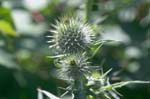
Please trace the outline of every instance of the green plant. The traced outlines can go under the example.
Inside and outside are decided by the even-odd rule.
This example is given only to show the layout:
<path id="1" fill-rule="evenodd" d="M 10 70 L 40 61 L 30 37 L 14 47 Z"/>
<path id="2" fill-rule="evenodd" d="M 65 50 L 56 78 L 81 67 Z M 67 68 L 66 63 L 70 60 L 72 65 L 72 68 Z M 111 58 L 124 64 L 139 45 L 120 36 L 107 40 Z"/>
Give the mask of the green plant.
<path id="1" fill-rule="evenodd" d="M 49 31 L 53 34 L 47 36 L 49 39 L 48 43 L 50 44 L 50 48 L 55 50 L 56 52 L 54 56 L 50 57 L 51 58 L 59 59 L 59 62 L 55 64 L 60 68 L 58 72 L 60 76 L 57 78 L 64 79 L 68 83 L 68 87 L 67 88 L 63 88 L 66 92 L 60 96 L 60 98 L 57 97 L 43 90 L 39 90 L 40 98 L 38 99 L 43 99 L 42 97 L 42 93 L 47 95 L 50 99 L 59 99 L 61 98 L 68 93 L 71 93 L 72 95 L 71 99 L 120 99 L 121 94 L 115 90 L 129 84 L 144 83 L 150 83 L 146 81 L 129 81 L 119 82 L 111 84 L 109 78 L 108 74 L 112 69 L 109 70 L 104 73 L 98 71 L 103 68 L 99 67 L 101 66 L 93 66 L 93 63 L 90 61 L 93 56 L 98 52 L 104 42 L 108 42 L 109 40 L 108 41 L 98 40 L 94 34 L 95 34 L 93 29 L 92 26 L 87 23 L 83 20 L 77 17 L 64 17 L 59 20 L 61 21 L 56 21 L 56 25 L 53 25 L 53 29 Z"/>

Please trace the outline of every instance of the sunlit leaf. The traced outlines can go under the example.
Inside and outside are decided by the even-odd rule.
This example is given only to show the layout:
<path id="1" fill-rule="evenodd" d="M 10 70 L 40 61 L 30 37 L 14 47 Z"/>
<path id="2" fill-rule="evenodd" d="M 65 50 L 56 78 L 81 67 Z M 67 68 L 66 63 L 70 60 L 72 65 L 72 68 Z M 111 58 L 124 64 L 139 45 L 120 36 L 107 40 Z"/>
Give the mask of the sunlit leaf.
<path id="1" fill-rule="evenodd" d="M 18 34 L 16 32 L 13 28 L 9 22 L 2 20 L 0 20 L 0 31 L 5 34 L 13 36 L 16 36 Z"/>

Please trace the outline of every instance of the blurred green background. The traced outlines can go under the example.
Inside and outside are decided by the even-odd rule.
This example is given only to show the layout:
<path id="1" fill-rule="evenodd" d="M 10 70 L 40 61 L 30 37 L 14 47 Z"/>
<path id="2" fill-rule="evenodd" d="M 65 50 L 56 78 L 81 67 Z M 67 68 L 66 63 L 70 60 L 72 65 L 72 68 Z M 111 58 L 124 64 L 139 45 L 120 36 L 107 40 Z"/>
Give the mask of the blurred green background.
<path id="1" fill-rule="evenodd" d="M 150 80 L 150 0 L 0 0 L 0 99 L 37 99 L 37 88 L 41 88 L 59 96 L 60 90 L 58 87 L 62 87 L 67 86 L 65 82 L 54 77 L 56 68 L 54 65 L 53 59 L 48 59 L 47 56 L 54 52 L 48 48 L 47 40 L 45 36 L 50 33 L 47 31 L 51 28 L 50 24 L 54 23 L 54 20 L 67 13 L 74 13 L 80 17 L 84 17 L 90 22 L 88 23 L 94 24 L 95 30 L 98 33 L 102 33 L 98 36 L 100 40 L 101 39 L 105 39 L 114 40 L 117 42 L 105 44 L 98 54 L 93 58 L 94 64 L 101 65 L 103 62 L 104 70 L 108 70 L 109 68 L 113 68 L 113 71 L 110 75 L 112 81 L 139 80 Z M 148 99 L 150 96 L 150 85 L 148 84 L 146 85 L 137 85 L 124 87 L 118 90 L 124 96 L 120 99 Z"/>

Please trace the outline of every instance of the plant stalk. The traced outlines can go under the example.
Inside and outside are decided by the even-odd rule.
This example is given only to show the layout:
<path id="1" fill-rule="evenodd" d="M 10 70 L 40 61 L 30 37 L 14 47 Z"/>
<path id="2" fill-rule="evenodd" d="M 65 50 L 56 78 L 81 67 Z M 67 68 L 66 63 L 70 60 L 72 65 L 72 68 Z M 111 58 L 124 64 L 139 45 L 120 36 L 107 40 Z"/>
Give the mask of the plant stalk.
<path id="1" fill-rule="evenodd" d="M 74 99 L 86 99 L 86 92 L 85 85 L 86 81 L 85 83 L 85 78 L 86 77 L 82 76 L 80 77 L 76 79 L 75 79 L 74 83 L 75 85 L 75 89 L 76 89 L 74 93 Z"/>
<path id="2" fill-rule="evenodd" d="M 86 21 L 89 21 L 91 13 L 93 2 L 93 0 L 86 0 Z"/>

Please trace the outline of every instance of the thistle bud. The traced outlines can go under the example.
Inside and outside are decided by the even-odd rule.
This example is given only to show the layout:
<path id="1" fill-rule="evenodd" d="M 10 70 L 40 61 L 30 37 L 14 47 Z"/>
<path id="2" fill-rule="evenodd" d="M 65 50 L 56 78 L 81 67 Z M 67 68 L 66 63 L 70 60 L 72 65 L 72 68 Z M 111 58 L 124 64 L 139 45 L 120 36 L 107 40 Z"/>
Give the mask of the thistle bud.
<path id="1" fill-rule="evenodd" d="M 61 61 L 61 63 L 62 67 L 60 71 L 62 76 L 66 76 L 67 78 L 77 80 L 75 79 L 80 79 L 80 77 L 90 74 L 91 71 L 89 67 L 89 62 L 87 62 L 87 58 L 86 58 L 82 56 L 70 56 L 64 60 Z"/>

